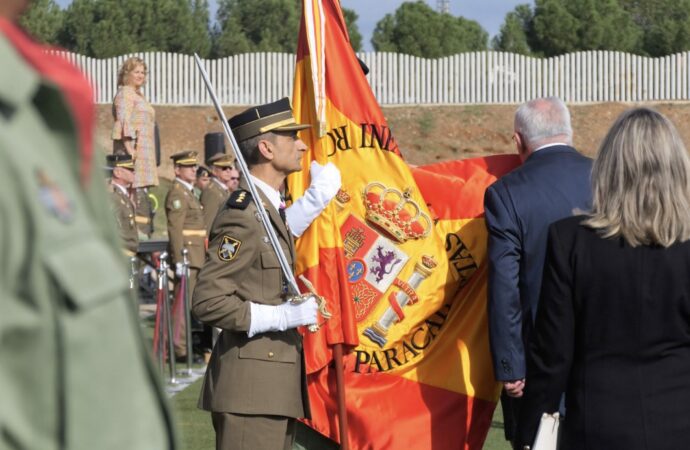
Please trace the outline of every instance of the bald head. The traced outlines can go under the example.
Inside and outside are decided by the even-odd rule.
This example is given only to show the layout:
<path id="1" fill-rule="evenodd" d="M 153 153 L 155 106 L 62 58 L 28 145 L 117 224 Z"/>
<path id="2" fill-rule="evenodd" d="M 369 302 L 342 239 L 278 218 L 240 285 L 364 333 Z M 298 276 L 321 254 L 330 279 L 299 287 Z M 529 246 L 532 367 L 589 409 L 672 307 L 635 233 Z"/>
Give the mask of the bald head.
<path id="1" fill-rule="evenodd" d="M 572 131 L 570 114 L 565 104 L 557 97 L 535 99 L 523 104 L 517 110 L 515 115 L 514 128 L 526 149 L 531 152 L 537 148 L 547 144 L 559 142 L 572 145 Z"/>

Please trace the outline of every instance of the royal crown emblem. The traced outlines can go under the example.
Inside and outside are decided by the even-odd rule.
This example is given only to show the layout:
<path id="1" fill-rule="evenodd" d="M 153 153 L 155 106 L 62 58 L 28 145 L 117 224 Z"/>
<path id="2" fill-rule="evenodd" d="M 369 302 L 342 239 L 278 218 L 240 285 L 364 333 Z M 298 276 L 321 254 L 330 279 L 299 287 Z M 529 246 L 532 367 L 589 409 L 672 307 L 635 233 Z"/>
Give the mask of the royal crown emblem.
<path id="1" fill-rule="evenodd" d="M 430 232 L 432 223 L 428 215 L 422 212 L 419 206 L 411 197 L 411 190 L 406 188 L 404 192 L 394 188 L 389 188 L 379 182 L 372 182 L 367 185 L 363 192 L 363 198 L 366 211 L 365 220 L 394 239 L 399 243 L 403 243 L 408 240 L 425 238 Z"/>

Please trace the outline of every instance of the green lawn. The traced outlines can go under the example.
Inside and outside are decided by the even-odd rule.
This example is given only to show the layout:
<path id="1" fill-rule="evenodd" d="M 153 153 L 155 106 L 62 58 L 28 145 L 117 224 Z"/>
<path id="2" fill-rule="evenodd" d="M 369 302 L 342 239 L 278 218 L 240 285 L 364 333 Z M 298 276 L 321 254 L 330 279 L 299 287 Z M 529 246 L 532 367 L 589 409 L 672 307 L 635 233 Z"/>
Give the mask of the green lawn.
<path id="1" fill-rule="evenodd" d="M 214 433 L 211 423 L 210 414 L 197 409 L 196 405 L 202 381 L 200 378 L 199 380 L 175 396 L 171 401 L 177 422 L 179 435 L 183 450 L 214 450 Z M 300 425 L 297 435 L 296 443 L 292 450 L 334 450 L 338 448 L 336 444 L 305 427 Z M 491 427 L 484 446 L 484 450 L 510 450 L 510 447 L 503 438 L 503 420 L 500 405 L 496 410 Z"/>

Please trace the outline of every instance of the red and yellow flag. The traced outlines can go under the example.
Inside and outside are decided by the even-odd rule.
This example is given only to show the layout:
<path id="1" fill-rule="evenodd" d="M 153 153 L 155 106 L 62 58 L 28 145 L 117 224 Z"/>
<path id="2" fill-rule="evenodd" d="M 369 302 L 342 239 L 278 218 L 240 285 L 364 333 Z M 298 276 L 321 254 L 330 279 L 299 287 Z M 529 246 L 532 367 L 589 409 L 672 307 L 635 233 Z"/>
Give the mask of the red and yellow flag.
<path id="1" fill-rule="evenodd" d="M 306 334 L 305 347 L 313 428 L 335 440 L 339 439 L 335 386 L 330 346 L 339 342 L 353 349 L 344 357 L 348 437 L 352 449 L 479 449 L 484 442 L 499 392 L 491 367 L 486 316 L 486 234 L 482 208 L 484 189 L 499 176 L 517 165 L 516 156 L 501 156 L 443 163 L 412 170 L 403 160 L 397 144 L 350 45 L 338 0 L 304 0 L 298 48 L 293 105 L 297 121 L 316 124 L 301 136 L 309 148 L 302 173 L 289 177 L 288 186 L 293 199 L 301 196 L 309 184 L 309 162 L 334 163 L 339 167 L 344 185 L 337 197 L 297 242 L 297 271 L 312 281 L 334 315 L 318 333 Z"/>

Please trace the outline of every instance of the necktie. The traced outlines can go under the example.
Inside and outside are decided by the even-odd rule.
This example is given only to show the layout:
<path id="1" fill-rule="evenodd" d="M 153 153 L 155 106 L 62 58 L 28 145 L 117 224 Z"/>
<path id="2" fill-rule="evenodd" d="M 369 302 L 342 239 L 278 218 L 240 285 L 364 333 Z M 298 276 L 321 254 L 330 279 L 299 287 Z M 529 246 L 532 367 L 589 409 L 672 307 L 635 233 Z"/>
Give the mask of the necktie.
<path id="1" fill-rule="evenodd" d="M 286 223 L 286 217 L 285 210 L 286 206 L 284 201 L 281 197 L 281 202 L 278 209 L 279 214 L 283 222 Z"/>

